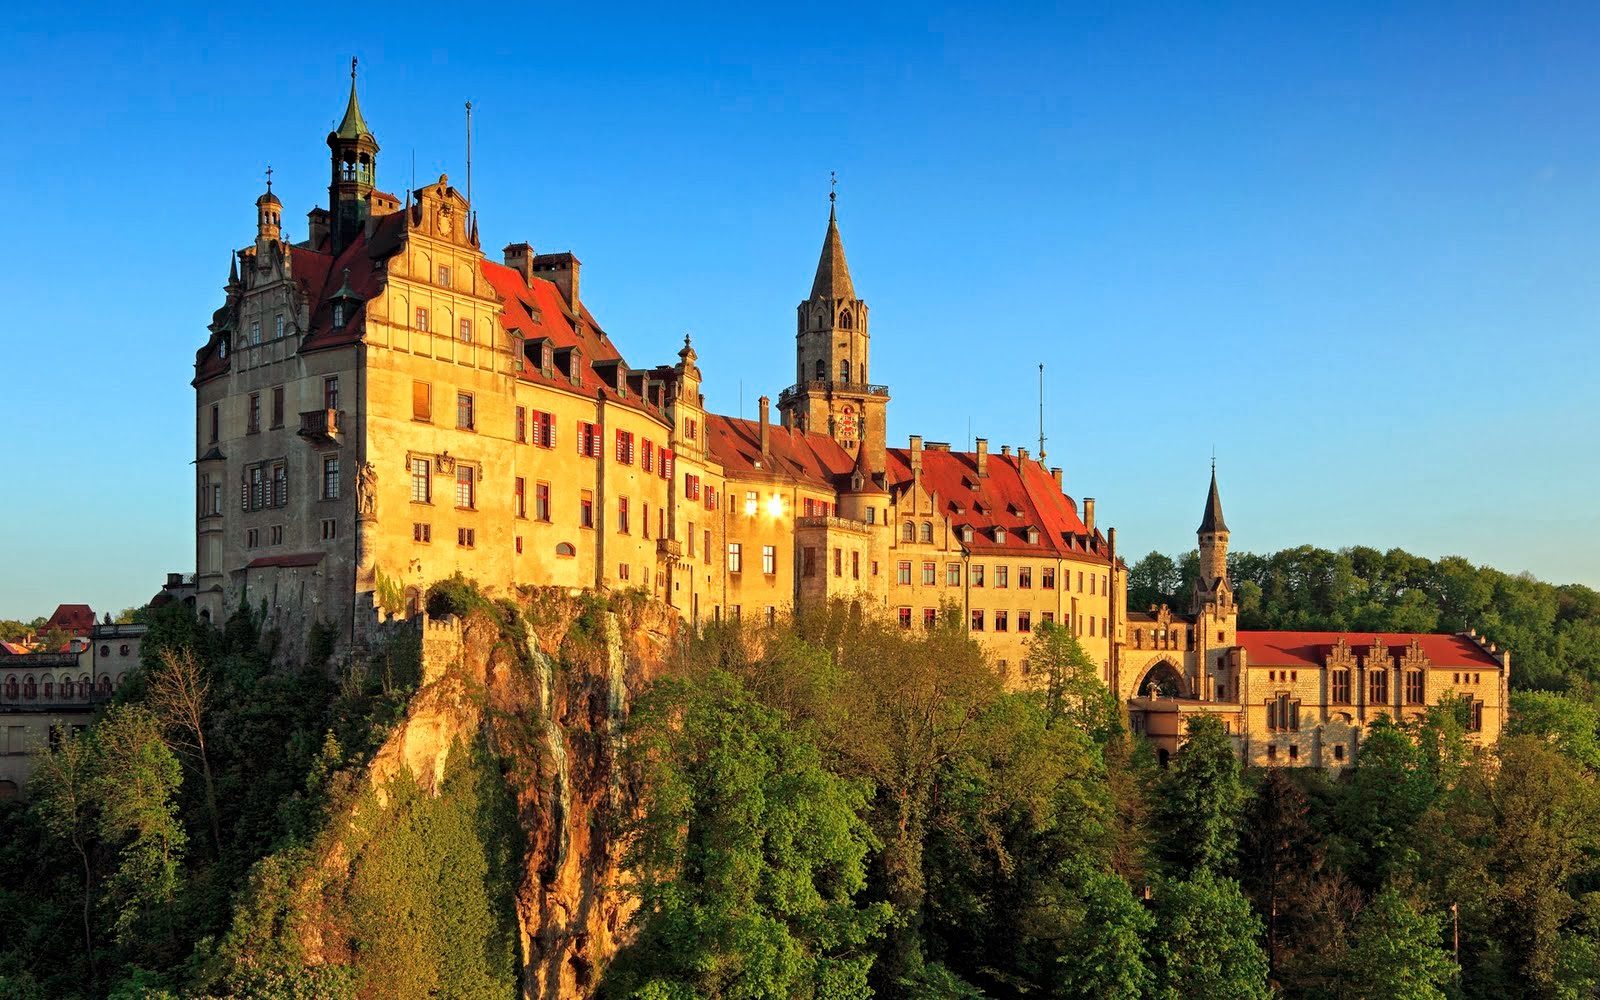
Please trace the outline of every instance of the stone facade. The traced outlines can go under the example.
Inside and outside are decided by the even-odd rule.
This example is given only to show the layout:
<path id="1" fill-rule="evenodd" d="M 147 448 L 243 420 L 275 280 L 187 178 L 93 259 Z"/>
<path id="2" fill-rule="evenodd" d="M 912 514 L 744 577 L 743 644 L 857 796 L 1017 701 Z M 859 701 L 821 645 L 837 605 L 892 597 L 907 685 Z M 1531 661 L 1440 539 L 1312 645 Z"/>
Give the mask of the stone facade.
<path id="1" fill-rule="evenodd" d="M 963 452 L 911 435 L 905 448 L 888 445 L 888 386 L 871 382 L 869 312 L 851 277 L 832 207 L 811 292 L 796 308 L 795 382 L 751 421 L 706 412 L 695 348 L 686 337 L 674 360 L 633 368 L 582 300 L 578 257 L 512 242 L 495 262 L 484 253 L 473 208 L 445 176 L 398 199 L 377 189 L 378 144 L 364 123 L 353 84 L 344 118 L 327 140 L 331 153 L 330 205 L 310 210 L 306 242 L 288 243 L 271 187 L 256 201 L 256 241 L 234 253 L 223 299 L 196 360 L 197 608 L 217 621 L 239 606 L 264 607 L 293 655 L 314 625 L 335 630 L 341 650 L 360 652 L 383 620 L 418 615 L 427 586 L 458 572 L 493 590 L 523 585 L 643 590 L 691 622 L 770 619 L 800 604 L 838 599 L 862 602 L 916 629 L 941 614 L 957 614 L 1016 684 L 1024 684 L 1028 633 L 1044 620 L 1070 627 L 1116 691 L 1138 703 L 1152 675 L 1171 681 L 1155 700 L 1227 712 L 1243 749 L 1258 746 L 1255 713 L 1230 699 L 1263 697 L 1275 682 L 1255 679 L 1250 647 L 1237 632 L 1215 481 L 1201 540 L 1205 571 L 1190 614 L 1127 615 L 1125 571 L 1113 531 L 1096 526 L 1093 501 L 1067 497 L 1061 472 L 1020 448 Z M 1165 710 L 1140 704 L 1134 718 L 1156 733 Z"/>

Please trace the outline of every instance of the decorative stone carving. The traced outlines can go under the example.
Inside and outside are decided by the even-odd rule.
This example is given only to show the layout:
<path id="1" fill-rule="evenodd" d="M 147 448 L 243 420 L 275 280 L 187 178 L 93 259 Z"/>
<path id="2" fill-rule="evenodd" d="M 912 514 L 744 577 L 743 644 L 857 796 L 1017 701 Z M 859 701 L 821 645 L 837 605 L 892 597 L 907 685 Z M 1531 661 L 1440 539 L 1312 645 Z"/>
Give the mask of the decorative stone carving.
<path id="1" fill-rule="evenodd" d="M 356 479 L 358 507 L 358 514 L 363 517 L 375 517 L 377 471 L 371 462 L 362 462 L 359 466 Z"/>

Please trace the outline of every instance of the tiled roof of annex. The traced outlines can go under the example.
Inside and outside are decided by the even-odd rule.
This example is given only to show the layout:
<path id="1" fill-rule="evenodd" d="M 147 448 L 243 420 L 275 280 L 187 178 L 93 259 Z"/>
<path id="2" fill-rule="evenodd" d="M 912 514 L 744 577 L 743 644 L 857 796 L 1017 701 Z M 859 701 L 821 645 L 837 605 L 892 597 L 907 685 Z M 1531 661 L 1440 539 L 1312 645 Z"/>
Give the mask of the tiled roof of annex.
<path id="1" fill-rule="evenodd" d="M 1434 666 L 1482 669 L 1497 669 L 1501 664 L 1468 636 L 1448 634 L 1258 631 L 1239 631 L 1236 644 L 1245 650 L 1252 665 L 1323 666 L 1336 642 L 1343 637 L 1352 653 L 1365 663 L 1370 655 L 1375 637 L 1383 642 L 1390 667 L 1404 654 L 1414 640 L 1418 641 L 1423 652 Z"/>

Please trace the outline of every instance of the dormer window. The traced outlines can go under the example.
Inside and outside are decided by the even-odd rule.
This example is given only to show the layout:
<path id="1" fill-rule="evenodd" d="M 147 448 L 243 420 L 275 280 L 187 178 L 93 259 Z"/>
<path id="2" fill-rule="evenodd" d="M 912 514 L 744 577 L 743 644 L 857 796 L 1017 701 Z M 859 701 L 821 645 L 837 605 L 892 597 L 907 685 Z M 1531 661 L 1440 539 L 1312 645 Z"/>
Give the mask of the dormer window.
<path id="1" fill-rule="evenodd" d="M 1002 544 L 1006 542 L 1007 538 L 1007 533 L 1005 527 L 996 526 L 994 529 L 994 541 L 998 544 Z"/>
<path id="2" fill-rule="evenodd" d="M 333 309 L 333 323 L 335 327 L 342 327 L 345 321 L 344 308 L 343 303 L 335 303 Z"/>
<path id="3" fill-rule="evenodd" d="M 969 544 L 973 541 L 974 531 L 972 525 L 963 525 L 960 530 L 962 542 Z"/>
<path id="4" fill-rule="evenodd" d="M 1029 544 L 1038 544 L 1039 538 L 1039 533 L 1037 529 L 1032 527 L 1026 528 L 1026 539 Z"/>

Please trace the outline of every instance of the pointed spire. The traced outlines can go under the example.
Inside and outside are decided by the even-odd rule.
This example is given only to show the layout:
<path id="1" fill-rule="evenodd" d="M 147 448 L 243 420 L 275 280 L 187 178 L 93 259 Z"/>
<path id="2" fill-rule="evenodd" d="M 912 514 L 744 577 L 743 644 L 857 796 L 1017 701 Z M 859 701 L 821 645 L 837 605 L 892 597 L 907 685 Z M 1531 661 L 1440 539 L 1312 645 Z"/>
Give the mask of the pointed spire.
<path id="1" fill-rule="evenodd" d="M 351 57 L 351 86 L 349 98 L 344 116 L 334 134 L 340 138 L 353 139 L 363 135 L 371 135 L 360 111 L 357 96 L 356 82 L 357 58 Z"/>
<path id="2" fill-rule="evenodd" d="M 1199 533 L 1219 533 L 1228 531 L 1224 518 L 1217 485 L 1214 461 L 1208 498 L 1202 522 L 1198 530 Z"/>
<path id="3" fill-rule="evenodd" d="M 237 254 L 230 254 L 230 267 L 228 283 L 229 288 L 236 287 L 239 283 L 239 274 L 237 264 Z"/>
<path id="4" fill-rule="evenodd" d="M 836 220 L 836 190 L 830 190 L 830 216 L 823 246 L 810 298 L 814 300 L 829 299 L 840 300 L 856 298 L 848 269 Z M 836 176 L 830 183 L 836 186 Z"/>

